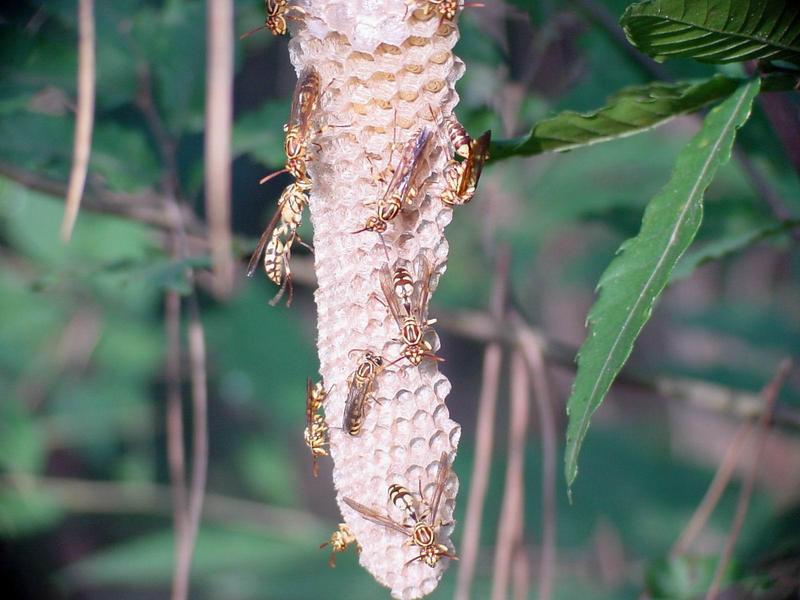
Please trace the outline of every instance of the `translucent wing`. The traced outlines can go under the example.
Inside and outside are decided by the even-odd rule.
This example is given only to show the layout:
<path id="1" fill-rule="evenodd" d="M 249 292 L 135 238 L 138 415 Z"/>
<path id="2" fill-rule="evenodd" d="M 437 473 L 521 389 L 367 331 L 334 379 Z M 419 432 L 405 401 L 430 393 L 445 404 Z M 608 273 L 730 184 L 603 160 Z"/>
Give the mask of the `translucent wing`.
<path id="1" fill-rule="evenodd" d="M 404 204 L 407 200 L 407 197 L 415 182 L 422 164 L 421 158 L 426 153 L 433 138 L 433 131 L 425 126 L 414 140 L 409 141 L 405 147 L 384 195 L 384 201 L 396 193 Z"/>
<path id="2" fill-rule="evenodd" d="M 290 126 L 297 127 L 303 137 L 310 127 L 311 117 L 320 95 L 320 80 L 318 72 L 312 67 L 307 67 L 300 75 L 294 91 L 290 112 L 289 122 Z"/>
<path id="3" fill-rule="evenodd" d="M 252 277 L 258 267 L 262 254 L 270 241 L 274 230 L 281 218 L 284 206 L 287 201 L 288 196 L 282 194 L 274 214 L 261 236 L 251 257 L 248 264 L 247 276 Z"/>
<path id="4" fill-rule="evenodd" d="M 369 380 L 359 382 L 357 377 L 353 376 L 352 380 L 349 387 L 344 409 L 343 422 L 343 429 L 349 431 L 353 422 L 358 420 L 362 414 L 364 405 L 371 381 Z"/>
<path id="5" fill-rule="evenodd" d="M 416 317 L 421 326 L 425 324 L 427 317 L 430 289 L 430 284 L 432 273 L 432 266 L 424 255 L 421 255 L 418 260 L 417 279 L 414 284 L 414 293 L 411 300 L 412 312 L 412 316 Z"/>
<path id="6" fill-rule="evenodd" d="M 400 328 L 403 326 L 403 318 L 405 311 L 400 305 L 398 296 L 395 292 L 392 275 L 387 264 L 383 264 L 379 274 L 379 280 L 386 302 L 393 317 Z"/>
<path id="7" fill-rule="evenodd" d="M 440 458 L 439 465 L 439 471 L 437 477 L 436 485 L 430 506 L 431 510 L 429 524 L 435 524 L 439 505 L 446 481 L 450 471 L 447 453 L 443 452 Z"/>
<path id="8" fill-rule="evenodd" d="M 477 186 L 479 180 L 485 163 L 488 158 L 488 151 L 491 138 L 491 131 L 486 131 L 481 137 L 473 141 L 470 147 L 470 152 L 466 162 L 464 174 L 460 182 L 457 192 L 458 196 L 462 196 L 467 192 L 468 188 Z"/>
<path id="9" fill-rule="evenodd" d="M 306 412 L 306 423 L 308 428 L 311 428 L 313 424 L 315 409 L 314 403 L 313 385 L 311 379 L 307 377 L 307 381 Z"/>
<path id="10" fill-rule="evenodd" d="M 366 519 L 377 524 L 399 532 L 405 535 L 410 535 L 407 529 L 386 516 L 381 515 L 372 509 L 344 496 L 343 500 L 347 505 L 361 514 Z"/>

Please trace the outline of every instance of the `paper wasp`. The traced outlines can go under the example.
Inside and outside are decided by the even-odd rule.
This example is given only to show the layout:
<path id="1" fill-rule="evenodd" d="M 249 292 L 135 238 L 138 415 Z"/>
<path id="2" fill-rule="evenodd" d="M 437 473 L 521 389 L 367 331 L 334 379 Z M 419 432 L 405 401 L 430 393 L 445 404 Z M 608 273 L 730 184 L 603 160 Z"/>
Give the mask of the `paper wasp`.
<path id="1" fill-rule="evenodd" d="M 281 289 L 269 303 L 275 306 L 288 287 L 289 293 L 286 306 L 291 305 L 293 293 L 291 272 L 289 262 L 294 241 L 304 244 L 296 232 L 302 221 L 302 213 L 308 202 L 308 193 L 309 183 L 295 182 L 285 188 L 279 200 L 276 212 L 261 236 L 251 257 L 248 265 L 247 276 L 252 277 L 256 270 L 263 253 L 263 268 L 268 278 Z"/>
<path id="2" fill-rule="evenodd" d="M 331 553 L 329 557 L 328 563 L 331 568 L 335 568 L 336 564 L 336 553 L 344 552 L 351 544 L 355 544 L 356 549 L 356 553 L 360 553 L 360 548 L 354 535 L 348 526 L 344 523 L 340 523 L 337 529 L 332 534 L 329 540 L 320 545 L 320 549 L 330 545 L 331 549 Z"/>
<path id="3" fill-rule="evenodd" d="M 489 156 L 488 151 L 492 132 L 486 131 L 482 136 L 469 142 L 469 151 L 466 159 L 461 162 L 450 160 L 444 172 L 445 188 L 442 193 L 441 199 L 443 203 L 450 206 L 466 204 L 471 200 L 474 194 L 485 163 Z"/>
<path id="4" fill-rule="evenodd" d="M 423 163 L 422 158 L 428 153 L 433 136 L 433 131 L 425 126 L 415 138 L 410 139 L 405 145 L 383 196 L 376 202 L 369 203 L 377 205 L 375 214 L 369 217 L 363 227 L 352 233 L 360 233 L 366 231 L 373 231 L 380 234 L 387 230 L 388 225 L 399 213 L 406 203 L 411 204 L 415 198 L 418 191 L 417 187 Z"/>
<path id="5" fill-rule="evenodd" d="M 308 160 L 308 145 L 311 132 L 313 115 L 318 104 L 321 94 L 321 86 L 319 74 L 313 67 L 308 67 L 301 72 L 294 90 L 288 122 L 284 126 L 285 136 L 284 149 L 287 160 L 285 168 L 270 174 L 261 179 L 258 183 L 263 184 L 281 173 L 288 172 L 299 182 L 308 183 L 308 178 L 306 165 Z"/>
<path id="6" fill-rule="evenodd" d="M 485 5 L 480 2 L 463 3 L 459 0 L 421 0 L 422 7 L 419 9 L 423 20 L 430 18 L 429 15 L 436 14 L 440 15 L 440 23 L 445 20 L 452 21 L 454 20 L 460 8 L 467 7 L 484 7 Z"/>
<path id="7" fill-rule="evenodd" d="M 458 121 L 455 115 L 451 115 L 445 119 L 443 124 L 445 132 L 448 138 L 453 145 L 455 154 L 466 159 L 469 155 L 470 144 L 472 140 L 465 128 Z"/>
<path id="8" fill-rule="evenodd" d="M 304 439 L 311 452 L 312 458 L 312 473 L 314 477 L 318 476 L 319 468 L 317 462 L 317 457 L 329 455 L 324 446 L 328 443 L 328 426 L 321 411 L 327 394 L 321 381 L 313 385 L 310 377 L 307 381 L 306 396 L 306 427 L 304 431 Z"/>
<path id="9" fill-rule="evenodd" d="M 400 356 L 407 359 L 415 366 L 420 364 L 423 358 L 427 357 L 438 361 L 444 360 L 433 353 L 433 346 L 423 338 L 434 320 L 427 320 L 427 315 L 432 269 L 426 258 L 423 255 L 420 259 L 421 266 L 418 279 L 412 282 L 407 269 L 396 267 L 393 274 L 387 265 L 383 265 L 379 275 L 380 283 L 389 310 L 400 329 L 400 337 L 396 340 L 405 346 Z"/>
<path id="10" fill-rule="evenodd" d="M 359 436 L 366 413 L 366 403 L 371 393 L 378 376 L 386 366 L 384 357 L 367 350 L 358 366 L 348 379 L 348 393 L 345 404 L 343 419 L 343 428 L 350 436 Z"/>
<path id="11" fill-rule="evenodd" d="M 293 18 L 287 13 L 293 10 L 297 11 L 301 14 L 306 14 L 302 8 L 295 6 L 290 6 L 288 0 L 265 0 L 265 7 L 266 17 L 264 25 L 254 29 L 242 35 L 240 39 L 243 39 L 262 29 L 267 29 L 274 35 L 284 35 L 287 30 L 286 18 Z"/>
<path id="12" fill-rule="evenodd" d="M 342 499 L 346 504 L 359 513 L 367 520 L 403 534 L 409 537 L 407 544 L 419 547 L 419 554 L 406 563 L 406 566 L 418 560 L 433 568 L 442 557 L 457 559 L 444 544 L 437 543 L 437 533 L 440 527 L 450 525 L 436 518 L 449 471 L 447 453 L 442 453 L 439 463 L 439 470 L 433 495 L 429 504 L 425 500 L 420 480 L 420 502 L 425 504 L 425 510 L 420 512 L 418 503 L 411 493 L 403 486 L 396 484 L 391 485 L 388 490 L 391 502 L 406 514 L 409 523 L 399 523 L 388 516 L 382 515 L 375 510 L 346 497 Z"/>

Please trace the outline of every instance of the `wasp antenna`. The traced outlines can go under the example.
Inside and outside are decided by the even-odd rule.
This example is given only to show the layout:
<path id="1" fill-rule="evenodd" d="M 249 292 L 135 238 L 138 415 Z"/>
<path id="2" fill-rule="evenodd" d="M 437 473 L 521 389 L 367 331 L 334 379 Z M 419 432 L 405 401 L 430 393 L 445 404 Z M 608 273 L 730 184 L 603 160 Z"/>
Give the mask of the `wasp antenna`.
<path id="1" fill-rule="evenodd" d="M 288 171 L 287 167 L 278 171 L 272 173 L 259 180 L 259 184 L 262 185 L 273 178 L 283 173 L 289 172 Z"/>
<path id="2" fill-rule="evenodd" d="M 384 252 L 387 260 L 387 264 L 391 262 L 389 256 L 387 247 L 383 234 L 380 232 L 376 232 L 380 238 L 383 246 Z"/>
<path id="3" fill-rule="evenodd" d="M 240 40 L 242 40 L 259 31 L 266 28 L 266 24 L 251 30 L 245 33 L 240 36 Z"/>
<path id="4" fill-rule="evenodd" d="M 400 356 L 393 361 L 387 364 L 386 367 L 391 366 L 397 363 L 403 359 L 405 358 L 405 356 L 401 354 Z"/>

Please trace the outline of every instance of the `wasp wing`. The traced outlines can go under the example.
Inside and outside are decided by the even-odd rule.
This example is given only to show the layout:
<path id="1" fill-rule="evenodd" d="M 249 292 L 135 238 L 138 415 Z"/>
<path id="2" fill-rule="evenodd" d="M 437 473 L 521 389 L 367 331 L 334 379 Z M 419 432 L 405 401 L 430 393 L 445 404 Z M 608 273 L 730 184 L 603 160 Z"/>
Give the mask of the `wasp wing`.
<path id="1" fill-rule="evenodd" d="M 460 197 L 464 195 L 470 187 L 475 188 L 478 183 L 485 163 L 488 158 L 488 151 L 491 138 L 491 131 L 486 131 L 481 137 L 471 142 L 469 155 L 466 161 L 464 173 L 459 183 L 457 194 Z"/>
<path id="2" fill-rule="evenodd" d="M 301 73 L 294 91 L 290 111 L 290 115 L 289 120 L 290 126 L 297 127 L 303 139 L 309 128 L 312 114 L 315 108 L 320 95 L 320 89 L 321 87 L 319 73 L 312 67 L 308 67 Z"/>
<path id="3" fill-rule="evenodd" d="M 358 382 L 354 374 L 350 383 L 344 409 L 343 420 L 343 429 L 349 432 L 351 423 L 359 418 L 362 412 L 370 384 L 370 380 Z"/>
<path id="4" fill-rule="evenodd" d="M 430 506 L 431 510 L 429 523 L 434 526 L 439 506 L 446 481 L 450 471 L 447 453 L 443 452 L 440 458 L 439 465 L 439 471 L 437 477 L 436 485 Z"/>
<path id="5" fill-rule="evenodd" d="M 359 513 L 366 519 L 372 522 L 396 531 L 408 536 L 409 534 L 408 530 L 388 517 L 381 515 L 374 510 L 347 497 L 344 497 L 343 500 L 346 504 Z"/>
<path id="6" fill-rule="evenodd" d="M 259 265 L 260 259 L 272 237 L 272 233 L 280 220 L 286 199 L 282 193 L 274 214 L 261 236 L 251 257 L 248 264 L 247 276 L 252 277 Z"/>
<path id="7" fill-rule="evenodd" d="M 403 325 L 403 317 L 406 310 L 400 306 L 399 299 L 394 289 L 393 278 L 388 266 L 384 264 L 381 269 L 379 275 L 380 285 L 384 295 L 388 307 L 392 315 L 398 326 L 402 329 Z"/>

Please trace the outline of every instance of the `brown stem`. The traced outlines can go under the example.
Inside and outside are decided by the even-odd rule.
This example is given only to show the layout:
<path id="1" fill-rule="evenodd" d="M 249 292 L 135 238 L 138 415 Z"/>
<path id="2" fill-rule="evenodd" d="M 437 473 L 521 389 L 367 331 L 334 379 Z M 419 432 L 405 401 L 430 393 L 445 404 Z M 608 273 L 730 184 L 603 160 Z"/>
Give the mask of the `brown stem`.
<path id="1" fill-rule="evenodd" d="M 172 487 L 149 483 L 115 482 L 53 477 L 32 477 L 26 474 L 0 475 L 0 484 L 11 487 L 21 494 L 38 491 L 53 495 L 57 502 L 69 512 L 93 514 L 136 514 L 169 517 L 172 513 Z M 311 513 L 295 509 L 273 506 L 264 503 L 210 493 L 205 496 L 204 515 L 217 523 L 245 525 L 271 535 L 293 538 L 300 536 L 319 537 L 329 526 Z"/>
<path id="2" fill-rule="evenodd" d="M 752 422 L 747 422 L 741 425 L 734 438 L 727 449 L 724 457 L 717 470 L 711 483 L 702 500 L 671 550 L 670 554 L 673 558 L 686 553 L 697 536 L 704 527 L 716 507 L 730 480 L 746 440 L 752 428 Z"/>
<path id="3" fill-rule="evenodd" d="M 72 165 L 66 197 L 64 215 L 60 232 L 62 240 L 69 241 L 77 218 L 85 186 L 90 157 L 94 114 L 96 73 L 95 72 L 95 29 L 93 0 L 79 0 L 78 7 L 78 78 L 77 85 L 78 91 Z"/>
<path id="4" fill-rule="evenodd" d="M 166 377 L 167 396 L 166 415 L 167 449 L 173 512 L 173 523 L 175 531 L 175 564 L 181 564 L 185 552 L 189 521 L 186 482 L 184 443 L 184 433 L 181 392 L 181 305 L 179 293 L 169 290 L 165 295 L 165 327 L 167 338 Z M 173 575 L 173 590 L 178 588 L 176 571 Z"/>
<path id="5" fill-rule="evenodd" d="M 218 296 L 227 297 L 232 289 L 234 272 L 231 251 L 231 201 L 230 197 L 231 179 L 231 136 L 233 115 L 234 39 L 233 8 L 232 0 L 210 0 L 207 4 L 207 29 L 208 49 L 207 53 L 205 147 L 205 178 L 206 210 L 209 226 L 209 233 L 213 270 L 213 287 Z"/>
<path id="6" fill-rule="evenodd" d="M 182 560 L 176 564 L 176 584 L 173 590 L 173 600 L 181 600 L 188 597 L 188 588 L 192 557 L 201 519 L 207 474 L 208 452 L 207 401 L 207 382 L 205 337 L 196 296 L 193 292 L 188 299 L 189 314 L 188 345 L 190 364 L 191 392 L 193 412 L 192 472 L 188 504 L 188 515 L 186 537 L 187 551 L 181 555 Z"/>
<path id="7" fill-rule="evenodd" d="M 694 408 L 742 419 L 757 417 L 762 409 L 758 395 L 750 392 L 709 383 L 698 379 L 673 377 L 644 377 L 625 367 L 614 383 L 634 388 L 668 399 L 680 401 Z M 176 227 L 174 215 L 164 209 L 164 196 L 150 191 L 140 195 L 120 194 L 101 189 L 88 190 L 84 198 L 83 209 L 114 215 L 171 232 Z M 456 336 L 482 343 L 496 342 L 509 347 L 516 345 L 514 331 L 508 324 L 484 311 L 461 310 L 457 311 L 437 312 L 438 327 Z M 30 189 L 61 199 L 66 192 L 66 184 L 25 171 L 7 163 L 0 162 L 0 174 Z M 536 330 L 546 360 L 568 369 L 574 369 L 575 348 L 546 337 Z M 294 255 L 292 259 L 293 282 L 299 285 L 316 286 L 313 260 Z M 207 235 L 207 230 L 194 214 L 184 208 L 179 210 L 181 221 L 194 246 L 203 246 L 202 241 Z M 784 405 L 778 405 L 774 410 L 773 425 L 800 431 L 800 412 Z M 243 249 L 252 249 L 252 241 L 237 237 L 236 243 Z"/>
<path id="8" fill-rule="evenodd" d="M 521 544 L 524 527 L 524 452 L 528 416 L 529 394 L 529 383 L 525 360 L 519 352 L 514 352 L 511 359 L 510 380 L 510 401 L 507 469 L 496 545 L 494 567 L 494 577 L 491 600 L 504 600 L 507 595 L 511 565 L 515 550 Z"/>
<path id="9" fill-rule="evenodd" d="M 517 326 L 519 345 L 527 364 L 534 389 L 534 396 L 541 428 L 542 459 L 543 463 L 542 480 L 542 546 L 539 573 L 538 599 L 549 600 L 552 595 L 556 556 L 556 470 L 557 452 L 556 423 L 553 411 L 553 402 L 543 356 L 538 337 L 516 312 L 512 317 L 512 322 Z"/>
<path id="10" fill-rule="evenodd" d="M 455 596 L 456 600 L 468 600 L 478 555 L 483 510 L 489 478 L 493 446 L 495 416 L 500 380 L 500 372 L 502 360 L 502 346 L 497 342 L 489 342 L 484 350 L 482 380 L 476 420 L 475 459 L 468 498 L 461 550 L 460 565 Z M 500 249 L 497 258 L 490 305 L 490 313 L 498 319 L 502 318 L 507 289 L 510 258 L 508 249 Z"/>
<path id="11" fill-rule="evenodd" d="M 773 378 L 762 391 L 763 409 L 757 427 L 756 433 L 755 450 L 752 456 L 749 470 L 741 488 L 733 521 L 714 574 L 714 578 L 706 596 L 706 600 L 716 600 L 721 585 L 722 579 L 728 564 L 748 511 L 750 500 L 754 489 L 759 461 L 764 449 L 767 438 L 772 412 L 776 402 L 776 398 L 791 370 L 792 364 L 791 360 L 785 359 L 779 366 Z"/>

